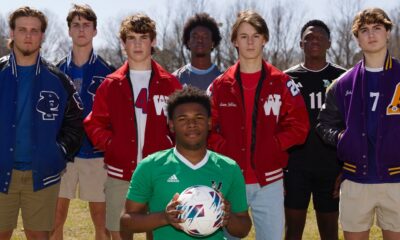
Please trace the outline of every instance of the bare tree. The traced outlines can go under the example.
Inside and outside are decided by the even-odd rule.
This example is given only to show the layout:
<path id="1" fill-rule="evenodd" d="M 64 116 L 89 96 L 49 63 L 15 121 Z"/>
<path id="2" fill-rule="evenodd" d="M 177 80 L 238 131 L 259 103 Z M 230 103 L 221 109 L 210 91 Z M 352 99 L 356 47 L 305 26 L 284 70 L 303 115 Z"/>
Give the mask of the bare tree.
<path id="1" fill-rule="evenodd" d="M 1 57 L 8 54 L 9 52 L 9 50 L 7 46 L 8 42 L 8 26 L 6 21 L 4 17 L 0 13 L 0 57 Z"/>
<path id="2" fill-rule="evenodd" d="M 270 39 L 265 51 L 267 57 L 272 64 L 280 69 L 287 69 L 296 62 L 301 61 L 301 56 L 298 45 L 300 28 L 300 24 L 304 15 L 301 8 L 292 5 L 290 8 L 282 6 L 282 2 L 279 2 L 268 9 L 268 24 L 270 32 Z M 296 15 L 294 12 L 296 9 Z"/>
<path id="3" fill-rule="evenodd" d="M 158 46 L 156 52 L 153 56 L 153 58 L 169 71 L 171 72 L 180 67 L 182 63 L 181 50 L 181 41 L 179 37 L 176 39 L 173 37 L 177 34 L 174 30 L 171 31 L 173 21 L 177 21 L 176 19 L 177 15 L 174 14 L 176 10 L 172 4 L 168 4 L 165 10 L 165 14 L 158 12 L 156 20 L 157 24 L 157 40 Z"/>
<path id="4" fill-rule="evenodd" d="M 97 51 L 99 55 L 101 55 L 104 59 L 110 63 L 115 67 L 121 66 L 126 59 L 126 55 L 125 53 L 119 37 L 119 30 L 120 24 L 122 20 L 122 17 L 118 18 L 109 18 L 106 24 L 102 25 L 100 30 L 102 31 L 102 39 L 104 43 Z"/>
<path id="5" fill-rule="evenodd" d="M 357 47 L 356 41 L 355 41 L 351 30 L 353 18 L 360 9 L 363 2 L 362 0 L 358 1 L 344 1 L 336 2 L 336 12 L 341 12 L 341 18 L 333 18 L 332 22 L 333 24 L 333 37 L 332 46 L 329 52 L 328 51 L 329 56 L 333 62 L 342 66 L 346 68 L 349 68 L 362 58 L 362 55 Z"/>
<path id="6" fill-rule="evenodd" d="M 397 24 L 400 23 L 400 5 L 398 6 L 390 12 L 392 22 L 395 23 L 392 29 L 392 33 L 391 38 L 389 42 L 389 47 L 391 55 L 397 58 L 400 58 L 400 26 Z"/>
<path id="7" fill-rule="evenodd" d="M 48 26 L 45 33 L 45 40 L 43 44 L 42 43 L 41 53 L 44 58 L 50 62 L 55 63 L 62 59 L 68 52 L 70 48 L 71 44 L 68 37 L 67 32 L 68 28 L 66 22 L 61 22 L 58 16 L 52 12 L 48 10 L 43 10 L 48 19 Z"/>
<path id="8" fill-rule="evenodd" d="M 192 11 L 190 3 L 193 3 L 193 1 L 188 1 L 189 4 L 186 4 L 182 1 L 175 1 L 179 4 L 169 5 L 167 9 L 167 15 L 160 19 L 156 19 L 157 22 L 163 23 L 158 31 L 160 33 L 162 40 L 154 56 L 155 59 L 169 71 L 172 72 L 183 65 L 187 63 L 188 57 L 183 46 L 182 37 L 183 25 L 187 17 L 191 15 Z M 180 10 L 183 3 L 186 11 L 182 12 L 176 7 L 180 5 Z M 180 14 L 173 14 L 178 12 Z"/>

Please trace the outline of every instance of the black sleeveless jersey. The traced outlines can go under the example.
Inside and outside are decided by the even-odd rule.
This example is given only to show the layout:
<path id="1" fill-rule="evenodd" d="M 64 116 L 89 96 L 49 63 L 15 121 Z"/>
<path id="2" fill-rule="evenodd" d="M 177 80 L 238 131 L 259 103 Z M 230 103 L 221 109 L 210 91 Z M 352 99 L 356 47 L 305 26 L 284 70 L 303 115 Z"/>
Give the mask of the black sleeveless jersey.
<path id="1" fill-rule="evenodd" d="M 345 72 L 345 69 L 335 64 L 328 63 L 326 67 L 318 71 L 309 70 L 301 64 L 295 66 L 285 71 L 296 83 L 300 89 L 308 110 L 310 123 L 310 132 L 304 145 L 294 147 L 290 149 L 289 168 L 293 167 L 316 171 L 320 170 L 327 171 L 331 170 L 336 172 L 339 168 L 339 164 L 336 156 L 336 152 L 335 148 L 325 145 L 316 133 L 315 128 L 319 111 L 324 102 L 326 89 L 335 79 Z"/>

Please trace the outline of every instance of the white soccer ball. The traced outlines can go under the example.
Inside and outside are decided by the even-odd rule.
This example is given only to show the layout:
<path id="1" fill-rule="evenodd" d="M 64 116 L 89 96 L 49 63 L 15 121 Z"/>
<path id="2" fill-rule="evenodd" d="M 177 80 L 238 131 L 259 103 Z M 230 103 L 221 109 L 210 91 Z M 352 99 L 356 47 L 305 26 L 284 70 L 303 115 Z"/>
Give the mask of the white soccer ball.
<path id="1" fill-rule="evenodd" d="M 177 217 L 186 221 L 180 224 L 186 233 L 193 236 L 200 237 L 206 236 L 211 234 L 221 227 L 221 224 L 223 220 L 223 211 L 222 206 L 223 204 L 221 195 L 215 190 L 207 186 L 197 185 L 185 189 L 180 195 L 178 199 L 181 203 L 176 208 L 184 212 Z"/>

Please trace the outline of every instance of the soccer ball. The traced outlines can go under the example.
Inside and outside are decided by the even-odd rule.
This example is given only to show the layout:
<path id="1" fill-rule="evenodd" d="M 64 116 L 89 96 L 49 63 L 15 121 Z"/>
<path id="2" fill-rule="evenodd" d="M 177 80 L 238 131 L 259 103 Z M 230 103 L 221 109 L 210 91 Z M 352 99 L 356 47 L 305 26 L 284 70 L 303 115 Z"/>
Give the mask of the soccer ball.
<path id="1" fill-rule="evenodd" d="M 209 235 L 215 232 L 220 226 L 223 220 L 222 197 L 216 190 L 207 186 L 195 185 L 184 190 L 180 195 L 178 199 L 180 202 L 176 209 L 184 211 L 177 217 L 186 221 L 180 224 L 186 233 L 192 236 L 201 237 Z"/>

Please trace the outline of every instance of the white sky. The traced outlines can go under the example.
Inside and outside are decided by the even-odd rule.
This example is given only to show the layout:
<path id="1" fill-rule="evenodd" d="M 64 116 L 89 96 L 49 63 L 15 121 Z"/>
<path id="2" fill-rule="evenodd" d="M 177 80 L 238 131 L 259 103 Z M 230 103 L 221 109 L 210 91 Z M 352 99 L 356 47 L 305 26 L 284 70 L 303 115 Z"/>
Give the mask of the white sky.
<path id="1" fill-rule="evenodd" d="M 158 14 L 164 13 L 167 4 L 178 4 L 177 0 L 82 0 L 77 0 L 73 1 L 69 0 L 0 0 L 0 14 L 7 16 L 12 11 L 21 6 L 28 5 L 42 10 L 47 9 L 53 12 L 59 17 L 60 21 L 64 21 L 68 11 L 73 3 L 85 3 L 90 5 L 95 11 L 98 17 L 98 23 L 100 32 L 102 23 L 113 17 L 121 18 L 129 13 L 141 11 L 147 13 L 151 18 L 156 18 Z M 361 7 L 379 7 L 388 12 L 400 4 L 399 0 L 257 0 L 265 2 L 266 6 L 270 3 L 274 3 L 281 1 L 283 4 L 290 3 L 286 5 L 298 6 L 307 10 L 304 22 L 312 18 L 316 18 L 327 21 L 337 16 L 340 17 L 343 13 L 336 10 L 333 4 L 337 4 L 337 2 L 360 1 L 364 3 Z M 211 3 L 215 3 L 218 10 L 223 9 L 226 4 L 231 0 L 215 0 Z M 201 0 L 184 0 L 187 1 L 203 1 Z M 95 38 L 95 45 L 99 40 Z M 101 38 L 101 31 L 98 37 Z M 183 11 L 186 6 L 182 6 Z M 219 16 L 214 16 L 217 20 Z"/>
<path id="2" fill-rule="evenodd" d="M 1 0 L 0 11 L 3 15 L 6 14 L 20 6 L 27 5 L 42 9 L 48 9 L 62 16 L 66 15 L 72 3 L 87 3 L 95 10 L 99 18 L 112 16 L 129 11 L 135 12 L 138 11 L 144 11 L 151 15 L 150 13 L 155 10 L 158 12 L 164 8 L 166 4 L 174 3 L 174 0 L 83 0 L 85 1 L 79 0 L 74 1 L 66 0 Z M 312 17 L 324 19 L 327 15 L 331 15 L 331 2 L 356 1 L 361 1 L 359 0 L 287 0 L 288 3 L 292 2 L 298 4 L 307 6 L 312 13 Z M 387 11 L 392 9 L 399 4 L 398 0 L 362 0 L 364 7 L 371 7 L 373 6 L 380 7 Z M 215 2 L 220 5 L 229 2 L 229 0 L 216 0 Z M 281 0 L 260 0 L 258 1 L 271 2 L 283 1 Z M 197 2 L 202 0 L 193 0 Z M 181 9 L 185 9 L 183 5 Z"/>

